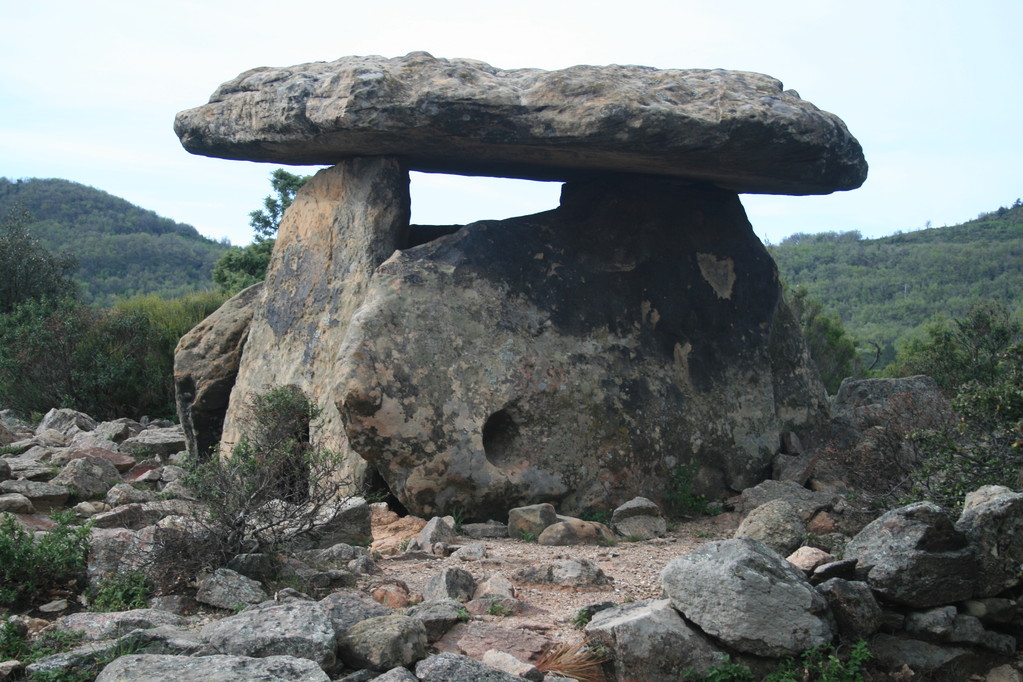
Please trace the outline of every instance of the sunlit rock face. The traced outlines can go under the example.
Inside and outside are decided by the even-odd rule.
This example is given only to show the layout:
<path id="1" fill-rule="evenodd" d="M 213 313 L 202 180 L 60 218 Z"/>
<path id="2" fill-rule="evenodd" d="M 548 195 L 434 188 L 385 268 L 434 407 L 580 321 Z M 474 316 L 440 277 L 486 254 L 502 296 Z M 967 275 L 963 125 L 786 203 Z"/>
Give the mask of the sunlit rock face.
<path id="1" fill-rule="evenodd" d="M 249 71 L 218 89 L 208 105 L 179 114 L 175 127 L 187 149 L 201 154 L 287 163 L 334 163 L 306 184 L 284 217 L 263 290 L 251 303 L 251 319 L 223 427 L 223 451 L 239 440 L 247 396 L 273 385 L 298 385 L 323 409 L 324 420 L 309 433 L 314 443 L 347 453 L 343 475 L 384 482 L 409 510 L 426 516 L 460 508 L 468 517 L 495 517 L 511 507 L 550 501 L 566 512 L 611 508 L 640 495 L 663 503 L 678 486 L 677 472 L 690 471 L 692 492 L 719 497 L 765 479 L 782 433 L 811 426 L 827 411 L 825 395 L 794 320 L 783 304 L 775 265 L 752 231 L 736 192 L 822 193 L 859 186 L 867 170 L 859 146 L 836 116 L 820 111 L 767 76 L 737 72 L 612 67 L 503 71 L 473 60 L 442 60 L 415 52 L 403 58 L 351 57 L 334 62 Z M 537 215 L 444 228 L 409 225 L 409 169 L 565 180 L 560 207 Z M 189 357 L 195 372 L 203 373 L 202 358 Z"/>

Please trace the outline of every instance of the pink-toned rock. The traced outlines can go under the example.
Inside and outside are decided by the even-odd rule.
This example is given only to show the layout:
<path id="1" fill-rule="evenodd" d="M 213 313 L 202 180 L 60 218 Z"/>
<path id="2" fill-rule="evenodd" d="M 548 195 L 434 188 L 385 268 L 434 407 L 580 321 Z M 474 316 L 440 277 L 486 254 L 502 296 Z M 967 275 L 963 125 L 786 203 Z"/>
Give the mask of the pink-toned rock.
<path id="1" fill-rule="evenodd" d="M 788 556 L 786 560 L 809 575 L 819 566 L 834 561 L 834 556 L 818 548 L 806 546 L 802 546 Z"/>
<path id="2" fill-rule="evenodd" d="M 411 600 L 411 591 L 403 581 L 393 580 L 379 585 L 372 590 L 371 597 L 377 602 L 393 609 L 404 608 L 410 604 Z"/>
<path id="3" fill-rule="evenodd" d="M 542 532 L 537 540 L 539 544 L 547 546 L 556 546 L 586 544 L 611 545 L 616 541 L 614 534 L 606 525 L 596 522 L 577 520 L 570 520 L 556 523 L 549 526 Z"/>
<path id="4" fill-rule="evenodd" d="M 536 633 L 523 629 L 510 628 L 483 622 L 472 621 L 455 625 L 440 639 L 435 644 L 436 650 L 440 653 L 448 652 L 467 656 L 478 659 L 489 649 L 499 649 L 524 661 L 534 661 L 550 646 L 551 640 Z"/>
<path id="5" fill-rule="evenodd" d="M 426 525 L 426 520 L 413 516 L 400 517 L 392 511 L 381 514 L 374 513 L 371 519 L 373 541 L 370 546 L 370 551 L 379 551 L 383 556 L 399 554 L 403 551 L 402 545 L 412 541 Z"/>
<path id="6" fill-rule="evenodd" d="M 808 523 L 806 528 L 807 532 L 816 535 L 823 535 L 835 532 L 837 527 L 835 519 L 826 511 L 821 511 L 816 514 Z"/>
<path id="7" fill-rule="evenodd" d="M 68 460 L 86 457 L 92 457 L 104 459 L 111 463 L 121 474 L 132 469 L 137 463 L 136 459 L 130 456 L 102 448 L 87 448 L 80 450 L 76 450 L 68 454 Z"/>

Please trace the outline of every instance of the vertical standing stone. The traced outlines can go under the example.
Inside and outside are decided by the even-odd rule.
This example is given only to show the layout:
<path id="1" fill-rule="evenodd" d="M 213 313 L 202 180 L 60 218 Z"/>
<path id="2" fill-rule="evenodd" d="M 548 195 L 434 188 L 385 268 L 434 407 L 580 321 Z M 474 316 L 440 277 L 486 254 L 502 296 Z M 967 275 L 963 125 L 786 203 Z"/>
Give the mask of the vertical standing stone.
<path id="1" fill-rule="evenodd" d="M 283 218 L 268 270 L 262 299 L 258 301 L 225 421 L 222 448 L 228 451 L 239 438 L 240 422 L 249 395 L 273 385 L 296 385 L 323 409 L 323 418 L 310 436 L 314 445 L 347 451 L 344 432 L 332 399 L 336 358 L 351 318 L 362 302 L 372 272 L 404 242 L 408 230 L 410 207 L 408 171 L 394 158 L 382 157 L 350 159 L 317 173 L 301 190 Z M 350 456 L 347 474 L 361 476 L 365 466 L 357 456 Z"/>

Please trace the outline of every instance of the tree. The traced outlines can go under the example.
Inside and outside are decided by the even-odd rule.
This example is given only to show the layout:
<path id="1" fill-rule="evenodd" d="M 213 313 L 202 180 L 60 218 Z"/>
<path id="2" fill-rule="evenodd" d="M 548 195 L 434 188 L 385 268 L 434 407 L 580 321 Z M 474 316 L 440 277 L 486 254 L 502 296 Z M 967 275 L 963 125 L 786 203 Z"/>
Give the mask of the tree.
<path id="1" fill-rule="evenodd" d="M 250 223 L 255 233 L 253 243 L 245 247 L 233 248 L 223 255 L 214 266 L 212 279 L 225 292 L 233 294 L 264 279 L 280 222 L 284 213 L 292 203 L 297 192 L 311 177 L 291 174 L 283 169 L 276 169 L 271 175 L 271 184 L 275 194 L 264 198 L 264 208 L 250 213 Z"/>
<path id="2" fill-rule="evenodd" d="M 77 294 L 77 286 L 70 277 L 78 265 L 73 256 L 56 256 L 45 250 L 29 233 L 28 226 L 33 220 L 26 210 L 13 210 L 0 226 L 0 271 L 3 275 L 0 279 L 0 314 L 11 313 L 20 303 L 43 299 L 58 299 Z"/>
<path id="3" fill-rule="evenodd" d="M 855 343 L 846 333 L 838 317 L 826 315 L 822 303 L 809 297 L 805 287 L 798 287 L 788 292 L 789 302 L 800 322 L 801 330 L 806 341 L 812 358 L 817 366 L 824 384 L 830 394 L 836 393 L 843 379 L 857 374 L 859 370 Z"/>
<path id="4" fill-rule="evenodd" d="M 298 191 L 312 177 L 296 175 L 279 168 L 271 173 L 271 185 L 275 193 L 264 198 L 264 208 L 250 213 L 250 225 L 254 228 L 256 241 L 270 240 L 275 238 L 282 218 L 286 210 L 292 203 Z"/>

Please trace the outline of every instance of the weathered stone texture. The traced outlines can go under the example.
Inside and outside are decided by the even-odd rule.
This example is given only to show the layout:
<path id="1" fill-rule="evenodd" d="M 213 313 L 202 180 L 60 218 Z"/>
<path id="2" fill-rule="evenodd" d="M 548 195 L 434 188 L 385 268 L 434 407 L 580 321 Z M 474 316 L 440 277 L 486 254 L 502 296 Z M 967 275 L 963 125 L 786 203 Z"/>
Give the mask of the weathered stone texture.
<path id="1" fill-rule="evenodd" d="M 557 71 L 531 69 L 501 70 L 474 59 L 437 59 L 422 51 L 400 57 L 356 56 L 283 68 L 256 68 L 222 85 L 206 105 L 179 113 L 174 125 L 184 147 L 195 154 L 289 164 L 331 164 L 354 156 L 389 155 L 401 157 L 413 170 L 565 181 L 607 172 L 669 176 L 708 183 L 743 193 L 814 194 L 857 188 L 867 175 L 861 148 L 838 117 L 818 109 L 773 78 L 761 74 L 713 69 L 662 70 L 638 66 L 577 66 Z"/>

